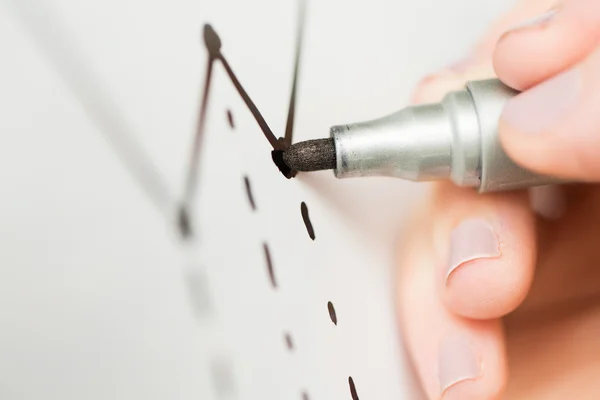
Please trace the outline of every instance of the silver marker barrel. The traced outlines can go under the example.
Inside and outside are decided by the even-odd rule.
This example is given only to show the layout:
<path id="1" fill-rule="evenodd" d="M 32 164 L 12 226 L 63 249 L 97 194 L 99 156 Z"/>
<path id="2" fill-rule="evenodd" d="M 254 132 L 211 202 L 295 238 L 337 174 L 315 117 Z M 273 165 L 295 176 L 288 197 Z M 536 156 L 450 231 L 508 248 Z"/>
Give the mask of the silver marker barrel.
<path id="1" fill-rule="evenodd" d="M 504 152 L 498 138 L 498 122 L 506 102 L 518 93 L 496 79 L 468 82 L 463 90 L 449 92 L 440 103 L 411 106 L 391 115 L 376 120 L 353 124 L 335 126 L 331 128 L 330 135 L 334 140 L 337 160 L 334 172 L 336 177 L 341 178 L 369 176 L 390 176 L 416 181 L 427 181 L 449 179 L 459 186 L 476 188 L 481 192 L 508 190 L 563 182 L 557 178 L 536 174 L 517 165 Z"/>

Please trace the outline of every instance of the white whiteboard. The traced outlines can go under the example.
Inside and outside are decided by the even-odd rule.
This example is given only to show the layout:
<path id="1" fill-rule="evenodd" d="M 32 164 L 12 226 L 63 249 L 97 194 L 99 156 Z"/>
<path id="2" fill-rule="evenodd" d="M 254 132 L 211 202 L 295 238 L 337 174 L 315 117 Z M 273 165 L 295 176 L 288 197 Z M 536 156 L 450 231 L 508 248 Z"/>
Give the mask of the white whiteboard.
<path id="1" fill-rule="evenodd" d="M 0 110 L 0 197 L 0 399 L 353 399 L 411 399 L 417 396 L 403 354 L 395 317 L 393 278 L 394 240 L 422 186 L 386 179 L 335 181 L 330 172 L 285 179 L 271 161 L 271 147 L 219 60 L 214 61 L 196 192 L 189 207 L 193 240 L 181 240 L 176 218 L 190 170 L 190 156 L 205 83 L 208 55 L 202 38 L 203 26 L 210 23 L 222 42 L 221 56 L 226 60 L 276 137 L 284 136 L 289 111 L 299 18 L 297 1 L 254 0 L 90 1 L 58 0 L 3 0 L 0 4 Z M 322 0 L 309 2 L 305 16 L 293 127 L 294 141 L 327 136 L 330 125 L 378 117 L 404 106 L 418 78 L 458 58 L 507 2 L 470 0 L 368 1 Z M 301 203 L 306 205 L 316 239 L 311 240 L 301 214 Z M 272 276 L 264 253 L 268 247 Z"/>

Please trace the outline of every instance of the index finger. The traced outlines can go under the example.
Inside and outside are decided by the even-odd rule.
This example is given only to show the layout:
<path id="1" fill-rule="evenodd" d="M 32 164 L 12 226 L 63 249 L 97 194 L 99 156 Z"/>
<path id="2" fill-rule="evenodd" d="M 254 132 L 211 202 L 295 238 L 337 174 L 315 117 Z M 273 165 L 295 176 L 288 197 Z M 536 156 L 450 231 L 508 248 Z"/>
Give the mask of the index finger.
<path id="1" fill-rule="evenodd" d="M 600 42 L 600 1 L 590 0 L 566 0 L 560 5 L 518 24 L 502 35 L 496 46 L 493 58 L 495 71 L 500 79 L 509 86 L 519 90 L 524 90 L 537 84 L 582 61 L 591 53 Z"/>

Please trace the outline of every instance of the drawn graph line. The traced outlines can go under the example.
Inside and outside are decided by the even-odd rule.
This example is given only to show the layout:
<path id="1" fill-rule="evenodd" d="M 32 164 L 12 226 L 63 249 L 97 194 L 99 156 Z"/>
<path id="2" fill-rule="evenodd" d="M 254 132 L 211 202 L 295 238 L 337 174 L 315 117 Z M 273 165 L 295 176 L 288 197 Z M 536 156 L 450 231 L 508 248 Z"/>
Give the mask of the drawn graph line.
<path id="1" fill-rule="evenodd" d="M 310 238 L 314 241 L 315 239 L 315 232 L 309 214 L 308 208 L 305 202 L 301 202 L 301 215 L 306 228 L 308 234 Z"/>
<path id="2" fill-rule="evenodd" d="M 299 67 L 301 59 L 301 55 L 303 46 L 304 33 L 306 16 L 306 1 L 299 1 L 299 7 L 296 40 L 296 48 L 294 66 L 293 79 L 287 118 L 284 140 L 286 148 L 292 145 L 296 107 L 297 89 L 297 85 L 299 74 Z"/>
<path id="3" fill-rule="evenodd" d="M 10 10 L 20 21 L 27 32 L 92 120 L 95 123 L 117 157 L 151 201 L 163 215 L 170 216 L 176 201 L 162 174 L 142 145 L 131 132 L 133 131 L 111 97 L 106 91 L 91 67 L 84 59 L 73 41 L 51 9 L 40 10 L 41 5 L 29 0 L 4 0 Z M 224 68 L 229 78 L 257 122 L 265 137 L 273 148 L 272 157 L 276 165 L 287 178 L 295 177 L 295 171 L 290 170 L 283 161 L 282 153 L 292 143 L 297 91 L 297 84 L 305 17 L 306 0 L 299 0 L 299 8 L 294 69 L 289 107 L 284 137 L 277 138 L 255 104 L 238 79 L 221 50 L 221 39 L 210 25 L 205 25 L 203 34 L 205 46 L 209 54 L 198 119 L 185 181 L 183 200 L 179 202 L 178 213 L 178 228 L 183 237 L 191 237 L 193 232 L 190 217 L 190 207 L 198 190 L 200 163 L 214 63 L 219 61 Z"/>
<path id="4" fill-rule="evenodd" d="M 296 176 L 296 171 L 290 170 L 283 161 L 283 152 L 292 144 L 293 139 L 299 69 L 304 32 L 306 9 L 306 0 L 299 0 L 299 6 L 295 55 L 293 76 L 285 132 L 283 137 L 277 138 L 233 71 L 227 60 L 221 51 L 222 43 L 218 35 L 210 25 L 206 24 L 203 31 L 204 41 L 208 54 L 208 63 L 197 128 L 190 160 L 184 195 L 180 212 L 181 233 L 185 236 L 191 234 L 189 217 L 191 204 L 197 194 L 198 178 L 200 170 L 200 160 L 202 145 L 205 133 L 206 117 L 212 73 L 215 62 L 220 61 L 227 75 L 273 149 L 271 153 L 273 161 L 287 179 Z M 268 274 L 272 288 L 276 290 L 278 286 L 270 249 L 267 243 L 263 242 L 262 246 Z M 310 238 L 314 241 L 315 235 L 306 204 L 301 202 L 301 214 Z M 247 195 L 252 209 L 256 211 L 256 207 L 252 193 L 249 179 L 246 175 L 244 178 Z M 359 399 L 353 378 L 349 376 L 348 381 L 351 394 L 353 400 Z M 329 301 L 328 309 L 332 322 L 337 326 L 337 316 L 333 304 Z M 286 345 L 289 351 L 293 350 L 294 346 L 291 334 L 287 331 L 284 336 Z M 308 400 L 310 395 L 304 390 L 301 394 L 303 400 Z M 227 113 L 230 126 L 233 128 L 231 113 L 228 109 Z"/>
<path id="5" fill-rule="evenodd" d="M 277 138 L 258 108 L 237 77 L 222 51 L 222 43 L 219 36 L 210 24 L 205 24 L 203 30 L 203 41 L 208 54 L 207 68 L 202 91 L 201 102 L 196 132 L 194 138 L 185 183 L 184 193 L 179 212 L 179 222 L 180 232 L 184 238 L 193 235 L 190 219 L 192 205 L 198 192 L 200 169 L 200 163 L 206 126 L 207 112 L 213 67 L 216 62 L 220 62 L 231 82 L 257 123 L 263 134 L 272 147 L 272 159 L 282 173 L 288 178 L 295 176 L 296 172 L 288 168 L 283 161 L 282 153 L 292 144 L 296 109 L 297 87 L 305 23 L 306 5 L 306 0 L 299 0 L 299 9 L 297 25 L 297 31 L 293 78 L 284 138 Z"/>
<path id="6" fill-rule="evenodd" d="M 170 216 L 176 202 L 166 182 L 151 158 L 132 134 L 125 118 L 84 59 L 56 16 L 47 8 L 42 10 L 43 5 L 31 0 L 3 0 L 47 59 L 96 125 L 124 166 L 151 201 L 164 216 Z M 288 168 L 283 161 L 282 154 L 293 142 L 297 90 L 305 23 L 306 0 L 298 0 L 299 7 L 293 77 L 284 137 L 277 138 L 233 71 L 221 50 L 221 39 L 210 25 L 204 25 L 204 42 L 209 55 L 198 117 L 187 173 L 183 200 L 180 204 L 178 225 L 183 237 L 192 235 L 189 208 L 196 194 L 211 84 L 215 62 L 219 61 L 273 149 L 271 153 L 273 160 L 281 172 L 288 178 L 295 176 L 296 172 Z M 263 247 L 272 287 L 278 287 L 268 244 L 264 242 Z M 314 232 L 308 216 L 308 210 L 304 204 L 302 214 L 309 236 L 314 240 Z M 359 400 L 353 377 L 348 378 L 352 400 Z M 328 309 L 332 321 L 336 326 L 338 322 L 333 304 L 329 302 Z M 290 334 L 286 332 L 285 339 L 288 349 L 293 350 L 294 345 Z M 301 399 L 309 400 L 308 392 L 304 391 Z M 253 199 L 248 189 L 249 200 L 253 208 Z M 227 115 L 233 129 L 231 112 Z"/>

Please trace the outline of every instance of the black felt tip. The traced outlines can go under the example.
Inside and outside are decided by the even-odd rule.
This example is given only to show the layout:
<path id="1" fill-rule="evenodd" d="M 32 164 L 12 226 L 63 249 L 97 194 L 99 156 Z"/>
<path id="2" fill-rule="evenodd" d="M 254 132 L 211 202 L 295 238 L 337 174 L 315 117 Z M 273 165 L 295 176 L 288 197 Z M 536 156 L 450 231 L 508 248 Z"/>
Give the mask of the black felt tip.
<path id="1" fill-rule="evenodd" d="M 331 137 L 327 139 L 318 139 L 301 142 L 291 145 L 283 154 L 283 159 L 286 165 L 292 169 L 305 172 L 325 170 L 335 169 L 336 165 L 336 154 L 334 141 Z"/>

